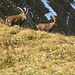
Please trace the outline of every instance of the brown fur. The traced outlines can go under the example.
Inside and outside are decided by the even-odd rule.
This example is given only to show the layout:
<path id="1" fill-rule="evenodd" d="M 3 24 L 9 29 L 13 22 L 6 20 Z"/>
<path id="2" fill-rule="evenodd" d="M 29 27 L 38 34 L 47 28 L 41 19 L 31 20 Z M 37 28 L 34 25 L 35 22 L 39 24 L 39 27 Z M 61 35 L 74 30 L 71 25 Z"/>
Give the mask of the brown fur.
<path id="1" fill-rule="evenodd" d="M 28 12 L 28 8 L 27 11 L 26 11 L 26 8 L 24 7 L 25 12 L 19 6 L 18 9 L 20 9 L 22 12 L 21 14 L 18 14 L 18 15 L 12 15 L 12 16 L 9 16 L 6 18 L 6 22 L 7 22 L 8 26 L 19 25 L 21 26 L 24 21 L 26 20 L 27 17 L 26 17 Z M 26 12 L 26 13 L 25 13 Z"/>
<path id="2" fill-rule="evenodd" d="M 54 15 L 50 15 L 53 17 L 54 22 L 50 23 L 41 23 L 36 25 L 36 26 L 38 29 L 38 30 L 50 32 L 52 30 L 55 25 L 58 25 L 56 23 L 56 19 Z"/>

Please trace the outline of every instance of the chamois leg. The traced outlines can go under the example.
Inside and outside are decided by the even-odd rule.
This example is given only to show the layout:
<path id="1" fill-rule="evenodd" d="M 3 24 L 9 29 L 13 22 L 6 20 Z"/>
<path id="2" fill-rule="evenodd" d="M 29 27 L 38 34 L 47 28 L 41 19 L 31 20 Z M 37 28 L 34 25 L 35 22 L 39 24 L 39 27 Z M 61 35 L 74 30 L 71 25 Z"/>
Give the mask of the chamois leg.
<path id="1" fill-rule="evenodd" d="M 12 23 L 8 23 L 9 28 L 11 25 L 12 27 Z"/>
<path id="2" fill-rule="evenodd" d="M 22 22 L 19 23 L 20 27 L 22 26 Z"/>
<path id="3" fill-rule="evenodd" d="M 12 22 L 7 23 L 10 24 L 8 26 L 10 27 L 14 25 L 14 23 Z"/>
<path id="4" fill-rule="evenodd" d="M 38 28 L 39 31 L 42 31 L 40 30 L 42 29 Z"/>
<path id="5" fill-rule="evenodd" d="M 41 28 L 41 32 L 42 31 L 45 29 Z"/>
<path id="6" fill-rule="evenodd" d="M 49 33 L 49 29 L 47 29 L 47 33 Z"/>
<path id="7" fill-rule="evenodd" d="M 21 23 L 20 26 L 21 28 Z"/>

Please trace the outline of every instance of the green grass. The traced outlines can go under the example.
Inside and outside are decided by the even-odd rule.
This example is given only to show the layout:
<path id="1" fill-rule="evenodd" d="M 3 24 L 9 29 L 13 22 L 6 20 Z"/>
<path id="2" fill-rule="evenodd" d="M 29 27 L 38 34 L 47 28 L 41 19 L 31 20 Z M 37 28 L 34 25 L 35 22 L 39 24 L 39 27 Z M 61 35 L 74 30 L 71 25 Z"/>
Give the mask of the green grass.
<path id="1" fill-rule="evenodd" d="M 43 32 L 39 31 L 36 31 L 31 29 L 21 28 L 18 26 L 8 27 L 7 25 L 0 23 L 0 75 L 6 75 L 4 74 L 9 75 L 74 75 L 75 73 L 75 45 L 74 47 L 75 41 L 75 36 L 66 36 L 59 33 L 49 33 L 42 31 Z"/>

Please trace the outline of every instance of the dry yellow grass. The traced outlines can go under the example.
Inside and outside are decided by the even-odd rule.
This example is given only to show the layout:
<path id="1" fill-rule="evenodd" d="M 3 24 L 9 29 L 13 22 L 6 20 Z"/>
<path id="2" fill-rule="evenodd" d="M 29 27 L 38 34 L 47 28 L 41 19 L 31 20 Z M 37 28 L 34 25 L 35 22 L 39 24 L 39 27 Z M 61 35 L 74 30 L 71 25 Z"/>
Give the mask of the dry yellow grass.
<path id="1" fill-rule="evenodd" d="M 0 75 L 75 75 L 75 36 L 66 36 L 59 33 L 49 33 L 42 31 L 43 32 L 39 31 L 35 31 L 35 30 L 21 28 L 18 26 L 9 27 L 5 25 L 0 23 Z"/>

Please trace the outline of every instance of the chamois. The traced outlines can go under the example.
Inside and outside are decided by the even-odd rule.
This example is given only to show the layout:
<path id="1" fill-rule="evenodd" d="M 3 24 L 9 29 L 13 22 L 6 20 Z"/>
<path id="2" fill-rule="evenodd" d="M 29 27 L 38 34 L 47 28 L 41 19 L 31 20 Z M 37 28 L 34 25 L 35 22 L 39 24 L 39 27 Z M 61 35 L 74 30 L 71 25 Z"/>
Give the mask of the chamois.
<path id="1" fill-rule="evenodd" d="M 56 21 L 56 19 L 54 15 L 51 15 L 54 21 L 55 22 L 49 23 L 40 23 L 35 26 L 39 29 L 38 30 L 50 32 L 53 28 L 55 26 L 57 26 Z"/>
<path id="2" fill-rule="evenodd" d="M 20 28 L 21 26 L 26 19 L 27 18 L 28 10 L 29 9 L 26 10 L 25 6 L 24 8 L 24 12 L 20 7 L 16 7 L 21 10 L 21 13 L 17 15 L 8 16 L 6 19 L 6 23 L 7 23 L 9 27 L 15 25 L 20 25 Z"/>

